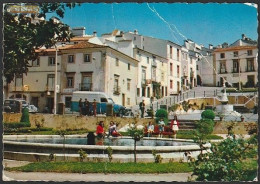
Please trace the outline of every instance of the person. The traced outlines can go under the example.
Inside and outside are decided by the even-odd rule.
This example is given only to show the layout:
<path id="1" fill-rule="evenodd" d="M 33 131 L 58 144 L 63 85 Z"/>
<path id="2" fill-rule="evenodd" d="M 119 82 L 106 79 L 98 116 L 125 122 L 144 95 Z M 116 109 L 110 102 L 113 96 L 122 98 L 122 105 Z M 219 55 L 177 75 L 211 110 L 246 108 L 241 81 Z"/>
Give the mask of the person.
<path id="1" fill-rule="evenodd" d="M 87 98 L 85 98 L 84 105 L 85 109 L 84 107 L 85 113 L 84 114 L 88 116 L 89 116 L 89 100 L 88 102 Z"/>
<path id="2" fill-rule="evenodd" d="M 118 133 L 116 129 L 118 124 L 113 123 L 112 135 L 113 137 L 122 136 L 119 132 Z"/>
<path id="3" fill-rule="evenodd" d="M 83 108 L 82 98 L 80 98 L 78 106 L 79 108 L 79 113 L 81 117 L 82 114 L 82 106 Z"/>
<path id="4" fill-rule="evenodd" d="M 99 139 L 104 137 L 105 135 L 104 126 L 104 122 L 102 121 L 100 121 L 98 127 L 97 125 L 96 132 L 97 136 Z"/>
<path id="5" fill-rule="evenodd" d="M 112 134 L 112 133 L 114 129 L 115 128 L 114 123 L 115 122 L 111 121 L 109 126 L 108 137 L 113 135 Z"/>
<path id="6" fill-rule="evenodd" d="M 144 118 L 144 114 L 145 104 L 143 99 L 141 103 L 140 101 L 139 107 L 141 111 L 141 118 Z"/>
<path id="7" fill-rule="evenodd" d="M 93 113 L 94 117 L 96 117 L 96 113 L 97 105 L 95 98 L 92 104 L 93 109 Z"/>
<path id="8" fill-rule="evenodd" d="M 154 131 L 154 126 L 151 121 L 149 121 L 147 129 L 148 135 L 149 138 L 150 136 L 150 134 L 151 136 Z"/>
<path id="9" fill-rule="evenodd" d="M 95 137 L 94 132 L 89 132 L 87 136 L 87 145 L 95 145 Z"/>
<path id="10" fill-rule="evenodd" d="M 177 119 L 177 115 L 175 115 L 173 120 L 171 122 L 171 128 L 173 132 L 174 136 L 175 140 L 176 139 L 176 135 L 179 129 L 179 123 Z"/>
<path id="11" fill-rule="evenodd" d="M 159 137 L 162 137 L 162 132 L 163 134 L 165 124 L 163 119 L 162 117 L 158 123 L 159 127 Z"/>

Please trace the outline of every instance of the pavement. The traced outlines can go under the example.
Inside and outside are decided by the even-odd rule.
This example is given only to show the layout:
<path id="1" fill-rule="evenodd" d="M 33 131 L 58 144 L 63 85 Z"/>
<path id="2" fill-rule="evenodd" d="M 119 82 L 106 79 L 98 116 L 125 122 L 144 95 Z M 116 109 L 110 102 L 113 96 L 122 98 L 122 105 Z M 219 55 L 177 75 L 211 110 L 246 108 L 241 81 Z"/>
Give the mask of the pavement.
<path id="1" fill-rule="evenodd" d="M 191 173 L 177 173 L 155 174 L 115 174 L 93 173 L 89 173 L 85 174 L 79 173 L 64 173 L 42 172 L 10 172 L 3 170 L 3 181 L 59 181 L 57 182 L 66 181 L 74 181 L 95 182 L 99 181 L 110 182 L 158 182 L 163 181 L 170 182 L 175 181 L 186 182 L 191 175 Z M 22 161 L 8 160 L 4 159 L 3 164 L 4 167 L 17 167 L 25 165 L 31 162 Z"/>

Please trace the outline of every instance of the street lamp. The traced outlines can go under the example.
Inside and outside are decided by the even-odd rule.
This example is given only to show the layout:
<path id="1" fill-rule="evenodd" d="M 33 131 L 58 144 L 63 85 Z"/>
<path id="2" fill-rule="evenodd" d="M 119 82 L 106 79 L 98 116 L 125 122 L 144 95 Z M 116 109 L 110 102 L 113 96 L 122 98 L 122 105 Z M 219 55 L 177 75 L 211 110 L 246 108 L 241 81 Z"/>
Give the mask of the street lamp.
<path id="1" fill-rule="evenodd" d="M 55 59 L 55 78 L 54 93 L 54 114 L 56 114 L 56 110 L 57 98 L 57 55 L 58 49 L 56 43 L 55 45 L 56 52 Z"/>

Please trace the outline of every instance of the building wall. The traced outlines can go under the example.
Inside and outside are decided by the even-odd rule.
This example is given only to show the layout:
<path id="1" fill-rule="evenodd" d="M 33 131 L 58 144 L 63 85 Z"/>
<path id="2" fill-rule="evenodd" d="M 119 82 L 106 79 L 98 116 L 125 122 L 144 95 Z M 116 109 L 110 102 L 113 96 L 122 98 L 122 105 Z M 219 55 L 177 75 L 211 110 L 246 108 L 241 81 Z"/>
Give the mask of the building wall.
<path id="1" fill-rule="evenodd" d="M 257 49 L 254 49 L 253 52 L 252 56 L 248 56 L 247 54 L 247 50 L 239 50 L 238 57 L 234 57 L 233 54 L 234 51 L 230 51 L 218 52 L 215 53 L 216 61 L 216 69 L 218 73 L 218 76 L 216 76 L 216 84 L 220 86 L 221 81 L 221 77 L 223 77 L 227 80 L 230 85 L 234 85 L 240 81 L 241 82 L 242 82 L 244 86 L 248 81 L 248 76 L 253 76 L 254 80 L 254 84 L 256 84 L 258 80 L 257 77 L 257 72 L 258 64 L 256 56 L 257 54 Z M 247 59 L 251 57 L 254 61 L 254 71 L 247 71 Z M 233 66 L 233 59 L 239 59 L 240 67 L 240 74 L 239 76 L 239 72 L 233 72 L 234 67 Z M 224 70 L 220 70 L 220 66 L 222 62 L 226 62 L 225 63 L 226 68 Z M 225 54 L 225 58 L 220 58 L 220 57 L 221 52 Z"/>
<path id="2" fill-rule="evenodd" d="M 213 56 L 203 56 L 197 63 L 198 67 L 197 74 L 198 75 L 200 76 L 202 83 L 203 86 L 214 86 L 214 74 L 215 72 L 213 68 Z"/>

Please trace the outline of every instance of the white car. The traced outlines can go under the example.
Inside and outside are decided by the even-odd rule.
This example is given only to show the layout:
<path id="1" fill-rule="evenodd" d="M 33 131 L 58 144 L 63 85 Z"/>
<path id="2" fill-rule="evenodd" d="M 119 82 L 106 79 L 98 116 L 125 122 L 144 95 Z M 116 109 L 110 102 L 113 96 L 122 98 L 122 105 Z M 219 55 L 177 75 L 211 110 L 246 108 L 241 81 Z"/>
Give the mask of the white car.
<path id="1" fill-rule="evenodd" d="M 34 113 L 38 112 L 38 108 L 36 106 L 32 105 L 28 105 L 27 108 L 28 108 L 30 113 Z"/>

